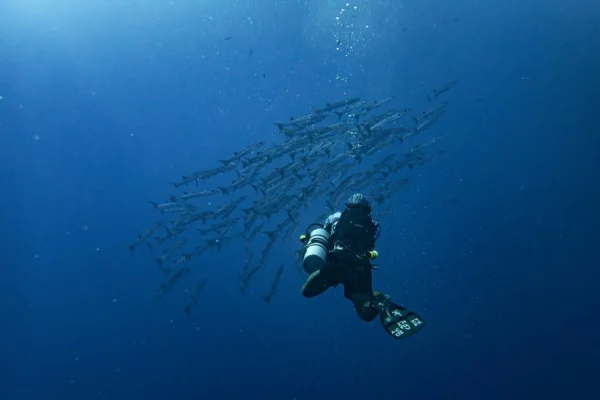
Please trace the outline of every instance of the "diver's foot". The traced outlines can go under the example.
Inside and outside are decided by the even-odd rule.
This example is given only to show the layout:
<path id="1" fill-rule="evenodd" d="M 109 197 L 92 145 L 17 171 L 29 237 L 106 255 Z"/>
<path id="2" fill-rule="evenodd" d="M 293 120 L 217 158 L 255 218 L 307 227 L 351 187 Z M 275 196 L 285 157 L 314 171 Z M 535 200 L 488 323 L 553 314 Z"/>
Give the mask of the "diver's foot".
<path id="1" fill-rule="evenodd" d="M 389 300 L 389 296 L 379 294 L 376 298 L 375 302 L 380 318 L 382 326 L 388 334 L 395 338 L 399 338 L 411 336 L 421 329 L 425 324 L 422 318 L 410 310 L 396 304 Z"/>

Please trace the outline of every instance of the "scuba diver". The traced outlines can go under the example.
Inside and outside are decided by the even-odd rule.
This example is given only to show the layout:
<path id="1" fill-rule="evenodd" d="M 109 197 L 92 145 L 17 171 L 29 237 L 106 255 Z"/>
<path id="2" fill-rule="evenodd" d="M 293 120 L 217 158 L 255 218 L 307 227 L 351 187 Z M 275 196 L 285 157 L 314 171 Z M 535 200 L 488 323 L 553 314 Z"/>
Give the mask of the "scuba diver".
<path id="1" fill-rule="evenodd" d="M 343 285 L 345 297 L 353 302 L 356 311 L 360 319 L 369 322 L 379 316 L 383 327 L 388 334 L 395 338 L 401 338 L 411 336 L 421 329 L 425 324 L 422 318 L 413 312 L 392 302 L 389 296 L 372 290 L 372 270 L 377 268 L 370 263 L 379 255 L 374 246 L 380 232 L 380 225 L 371 219 L 371 203 L 361 194 L 355 194 L 348 200 L 344 212 L 336 212 L 328 217 L 324 225 L 314 223 L 308 227 L 305 235 L 301 235 L 300 239 L 304 245 L 302 252 L 303 266 L 309 276 L 302 287 L 302 294 L 307 298 L 312 298 L 339 284 Z"/>

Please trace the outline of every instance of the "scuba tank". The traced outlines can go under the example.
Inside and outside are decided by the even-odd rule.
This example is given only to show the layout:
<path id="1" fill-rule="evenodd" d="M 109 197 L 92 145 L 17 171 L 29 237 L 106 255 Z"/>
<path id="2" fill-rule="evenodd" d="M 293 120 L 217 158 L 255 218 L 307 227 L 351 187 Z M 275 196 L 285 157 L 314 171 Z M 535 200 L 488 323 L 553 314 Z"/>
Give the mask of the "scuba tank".
<path id="1" fill-rule="evenodd" d="M 310 274 L 322 268 L 326 263 L 330 245 L 330 235 L 328 231 L 324 229 L 321 224 L 312 224 L 307 228 L 307 232 L 305 235 L 301 235 L 300 240 L 305 243 L 303 259 L 303 267 L 306 272 Z M 318 226 L 317 228 L 308 233 L 308 230 L 314 226 Z"/>

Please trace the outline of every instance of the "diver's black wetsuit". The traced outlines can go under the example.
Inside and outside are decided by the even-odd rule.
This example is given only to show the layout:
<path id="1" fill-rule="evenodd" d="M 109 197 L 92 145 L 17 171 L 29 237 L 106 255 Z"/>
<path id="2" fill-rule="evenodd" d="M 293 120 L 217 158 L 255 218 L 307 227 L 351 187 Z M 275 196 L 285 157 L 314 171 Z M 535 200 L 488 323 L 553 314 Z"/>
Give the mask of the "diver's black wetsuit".
<path id="1" fill-rule="evenodd" d="M 374 249 L 376 240 L 379 233 L 379 225 L 372 220 L 370 203 L 361 195 L 355 195 L 348 201 L 346 210 L 331 215 L 327 220 L 324 227 L 331 235 L 331 248 L 325 266 L 310 275 L 302 288 L 303 295 L 308 298 L 321 294 L 330 287 L 340 284 L 344 285 L 344 296 L 353 302 L 356 312 L 362 320 L 371 321 L 378 315 L 375 305 L 372 284 L 372 267 L 370 261 L 365 255 Z"/>
<path id="2" fill-rule="evenodd" d="M 329 254 L 326 265 L 319 270 L 312 273 L 305 282 L 302 288 L 302 293 L 305 297 L 310 298 L 321 294 L 331 287 L 342 284 L 344 288 L 344 296 L 349 299 L 354 303 L 355 310 L 361 319 L 367 321 L 372 321 L 378 314 L 373 302 L 374 298 L 372 286 L 372 267 L 368 260 L 360 259 L 355 255 L 351 253 L 343 251 L 334 251 Z"/>
<path id="3" fill-rule="evenodd" d="M 335 213 L 329 217 L 323 227 L 330 234 L 329 249 L 325 263 L 320 269 L 311 273 L 302 287 L 302 294 L 308 298 L 318 296 L 331 287 L 342 284 L 344 288 L 344 296 L 352 301 L 355 309 L 360 319 L 369 322 L 379 316 L 383 327 L 389 335 L 395 338 L 401 338 L 410 336 L 419 331 L 424 325 L 424 321 L 415 313 L 392 302 L 388 296 L 373 291 L 372 284 L 372 266 L 370 260 L 378 255 L 374 249 L 376 240 L 379 234 L 379 225 L 372 220 L 370 215 L 371 209 L 370 203 L 360 194 L 355 194 L 349 200 L 343 213 Z"/>

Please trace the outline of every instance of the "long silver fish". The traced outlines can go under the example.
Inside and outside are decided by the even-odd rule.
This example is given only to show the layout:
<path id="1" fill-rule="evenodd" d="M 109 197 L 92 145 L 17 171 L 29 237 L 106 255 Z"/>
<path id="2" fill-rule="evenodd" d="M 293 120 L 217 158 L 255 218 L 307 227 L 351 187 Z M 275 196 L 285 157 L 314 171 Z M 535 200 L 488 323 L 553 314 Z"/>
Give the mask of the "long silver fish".
<path id="1" fill-rule="evenodd" d="M 438 88 L 433 90 L 428 94 L 427 95 L 428 99 L 430 102 L 451 89 L 460 81 L 458 80 L 454 80 L 444 85 L 443 85 Z"/>
<path id="2" fill-rule="evenodd" d="M 195 192 L 185 192 L 182 194 L 176 197 L 176 199 L 181 201 L 196 198 L 201 198 L 211 196 L 219 193 L 221 192 L 217 189 L 212 189 L 208 190 L 204 190 Z"/>
<path id="3" fill-rule="evenodd" d="M 192 269 L 188 268 L 184 267 L 185 268 L 181 268 L 165 282 L 165 283 L 161 285 L 157 295 L 160 298 L 170 290 L 180 279 L 186 275 Z"/>
<path id="4" fill-rule="evenodd" d="M 366 105 L 363 107 L 364 111 L 365 115 L 366 114 L 374 109 L 376 109 L 389 102 L 395 99 L 395 96 L 390 96 L 381 100 L 375 101 L 371 104 Z"/>
<path id="5" fill-rule="evenodd" d="M 197 299 L 202 290 L 206 284 L 207 283 L 207 279 L 203 279 L 197 286 L 194 292 L 190 297 L 190 302 L 189 304 L 185 306 L 185 311 L 188 316 L 192 315 L 191 314 L 191 307 L 196 304 Z"/>
<path id="6" fill-rule="evenodd" d="M 314 108 L 313 106 L 313 110 L 318 114 L 335 110 L 336 109 L 350 105 L 356 103 L 360 101 L 360 98 L 351 98 L 347 99 L 331 103 L 326 103 L 326 106 L 322 108 Z"/>
<path id="7" fill-rule="evenodd" d="M 185 245 L 186 241 L 186 239 L 184 239 L 178 242 L 169 249 L 163 252 L 165 253 L 159 258 L 155 258 L 156 263 L 161 267 L 163 266 L 164 262 L 168 260 L 181 246 Z"/>
<path id="8" fill-rule="evenodd" d="M 267 142 L 264 141 L 260 141 L 250 145 L 243 149 L 238 152 L 234 152 L 234 156 L 232 158 L 225 160 L 219 160 L 222 164 L 227 165 L 231 164 L 232 162 L 237 161 L 249 154 L 255 151 L 261 147 Z"/>
<path id="9" fill-rule="evenodd" d="M 129 250 L 133 252 L 137 246 L 145 242 L 146 240 L 150 235 L 164 224 L 164 221 L 159 221 L 153 225 L 149 228 L 142 234 L 138 236 L 135 242 L 129 246 Z"/>

